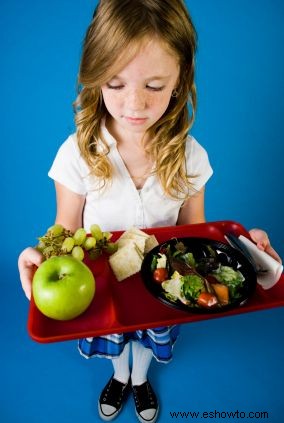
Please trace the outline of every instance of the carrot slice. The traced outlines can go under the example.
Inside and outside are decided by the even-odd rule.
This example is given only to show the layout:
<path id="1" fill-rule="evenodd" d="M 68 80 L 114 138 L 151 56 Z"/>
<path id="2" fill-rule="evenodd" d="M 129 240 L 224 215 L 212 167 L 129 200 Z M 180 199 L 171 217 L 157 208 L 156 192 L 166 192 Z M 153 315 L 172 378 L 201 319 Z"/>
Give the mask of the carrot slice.
<path id="1" fill-rule="evenodd" d="M 217 284 L 211 284 L 218 298 L 219 302 L 223 305 L 227 305 L 229 301 L 229 290 L 227 286 L 223 284 L 215 283 Z"/>

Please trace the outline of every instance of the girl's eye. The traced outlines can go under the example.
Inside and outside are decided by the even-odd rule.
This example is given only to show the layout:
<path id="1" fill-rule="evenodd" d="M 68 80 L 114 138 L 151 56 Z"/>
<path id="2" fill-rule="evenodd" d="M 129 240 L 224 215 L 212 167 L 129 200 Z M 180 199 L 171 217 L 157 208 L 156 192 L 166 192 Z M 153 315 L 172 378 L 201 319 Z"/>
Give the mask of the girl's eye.
<path id="1" fill-rule="evenodd" d="M 107 84 L 107 86 L 109 89 L 118 90 L 122 89 L 124 86 L 122 85 L 115 85 Z"/>
<path id="2" fill-rule="evenodd" d="M 152 91 L 162 91 L 164 88 L 164 86 L 158 87 L 153 87 L 148 85 L 145 87 Z"/>

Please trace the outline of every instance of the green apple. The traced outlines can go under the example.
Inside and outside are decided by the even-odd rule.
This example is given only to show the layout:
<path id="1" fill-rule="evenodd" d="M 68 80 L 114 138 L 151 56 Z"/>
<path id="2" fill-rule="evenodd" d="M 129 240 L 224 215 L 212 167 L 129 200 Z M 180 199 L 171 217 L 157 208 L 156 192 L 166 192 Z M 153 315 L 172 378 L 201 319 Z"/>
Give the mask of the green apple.
<path id="1" fill-rule="evenodd" d="M 89 306 L 95 294 L 95 279 L 90 269 L 82 262 L 70 255 L 64 255 L 62 256 L 54 256 L 48 259 L 41 264 L 36 271 L 33 278 L 32 289 L 33 298 L 37 307 L 44 315 L 57 320 L 70 320 L 82 314 Z"/>

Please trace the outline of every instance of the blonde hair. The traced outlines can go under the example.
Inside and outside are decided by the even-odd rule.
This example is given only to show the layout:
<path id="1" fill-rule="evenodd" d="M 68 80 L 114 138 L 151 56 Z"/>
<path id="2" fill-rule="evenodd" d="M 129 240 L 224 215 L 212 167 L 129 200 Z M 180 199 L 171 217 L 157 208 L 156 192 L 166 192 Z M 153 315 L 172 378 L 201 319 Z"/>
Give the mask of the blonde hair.
<path id="1" fill-rule="evenodd" d="M 175 198 L 187 197 L 191 184 L 191 176 L 186 174 L 185 147 L 188 132 L 193 122 L 196 105 L 196 91 L 194 81 L 194 61 L 196 49 L 196 32 L 183 0 L 101 0 L 96 9 L 91 23 L 85 36 L 78 80 L 81 89 L 75 103 L 76 109 L 75 119 L 77 128 L 77 135 L 80 151 L 90 168 L 92 174 L 102 179 L 104 183 L 112 179 L 112 167 L 108 157 L 109 149 L 101 134 L 101 122 L 108 115 L 101 93 L 101 87 L 129 63 L 149 37 L 158 37 L 175 55 L 179 63 L 180 69 L 178 92 L 176 97 L 172 97 L 165 113 L 148 131 L 151 140 L 147 145 L 147 151 L 156 165 L 155 172 L 164 190 L 165 194 Z M 103 147 L 98 148 L 98 140 Z"/>

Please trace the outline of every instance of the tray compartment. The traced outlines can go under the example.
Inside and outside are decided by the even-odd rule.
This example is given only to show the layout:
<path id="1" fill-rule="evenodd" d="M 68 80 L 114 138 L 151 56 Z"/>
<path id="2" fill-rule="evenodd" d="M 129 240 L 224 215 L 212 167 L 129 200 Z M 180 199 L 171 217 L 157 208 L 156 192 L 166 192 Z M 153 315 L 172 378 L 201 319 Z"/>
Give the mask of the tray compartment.
<path id="1" fill-rule="evenodd" d="M 170 307 L 159 302 L 148 292 L 140 276 L 137 275 L 121 282 L 113 281 L 113 290 L 115 299 L 117 318 L 118 322 L 123 326 L 131 328 L 134 326 L 138 329 L 148 328 L 160 326 L 174 318 L 178 318 L 180 313 L 182 317 L 185 317 L 187 313 L 173 310 Z"/>
<path id="2" fill-rule="evenodd" d="M 174 320 L 180 322 L 196 314 L 188 311 L 178 310 L 172 308 L 168 305 L 164 304 L 156 299 L 147 289 L 139 273 L 121 282 L 119 282 L 113 277 L 111 281 L 115 300 L 117 319 L 122 326 L 135 327 L 140 324 L 142 329 L 156 327 L 160 325 L 169 324 Z M 240 225 L 234 222 L 227 221 L 214 223 L 179 226 L 172 227 L 170 237 L 169 234 L 169 228 L 148 229 L 144 231 L 150 234 L 154 233 L 159 243 L 170 240 L 168 238 L 197 237 L 202 237 L 220 241 L 224 243 L 228 243 L 224 237 L 225 233 L 231 232 L 236 235 L 247 234 L 246 230 Z M 207 317 L 213 313 L 202 313 L 201 317 L 209 318 Z M 223 312 L 219 314 L 224 314 L 227 312 Z"/>
<path id="3" fill-rule="evenodd" d="M 94 298 L 90 306 L 83 314 L 72 320 L 64 321 L 59 321 L 46 317 L 39 311 L 31 298 L 31 303 L 28 324 L 28 330 L 34 340 L 41 342 L 49 342 L 59 340 L 65 340 L 81 338 L 83 333 L 87 336 L 91 336 L 95 333 L 104 333 L 117 325 L 116 314 L 116 308 L 114 302 L 110 281 L 113 276 L 107 263 L 102 257 L 95 261 L 86 260 L 86 264 L 90 267 L 94 274 L 96 285 L 96 289 Z"/>

